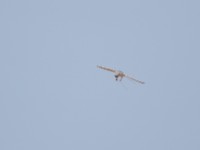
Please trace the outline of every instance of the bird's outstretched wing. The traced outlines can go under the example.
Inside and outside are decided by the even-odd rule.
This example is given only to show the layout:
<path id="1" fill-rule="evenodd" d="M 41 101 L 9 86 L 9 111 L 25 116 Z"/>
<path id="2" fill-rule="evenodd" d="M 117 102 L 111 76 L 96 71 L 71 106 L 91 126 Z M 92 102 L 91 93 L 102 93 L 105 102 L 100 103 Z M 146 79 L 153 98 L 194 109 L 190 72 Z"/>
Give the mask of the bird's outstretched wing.
<path id="1" fill-rule="evenodd" d="M 97 68 L 98 68 L 109 71 L 115 73 L 116 71 L 116 70 L 109 68 L 101 66 L 97 66 Z"/>
<path id="2" fill-rule="evenodd" d="M 139 83 L 144 84 L 145 82 L 138 80 L 127 75 L 124 76 L 127 77 L 127 78 L 135 81 Z"/>

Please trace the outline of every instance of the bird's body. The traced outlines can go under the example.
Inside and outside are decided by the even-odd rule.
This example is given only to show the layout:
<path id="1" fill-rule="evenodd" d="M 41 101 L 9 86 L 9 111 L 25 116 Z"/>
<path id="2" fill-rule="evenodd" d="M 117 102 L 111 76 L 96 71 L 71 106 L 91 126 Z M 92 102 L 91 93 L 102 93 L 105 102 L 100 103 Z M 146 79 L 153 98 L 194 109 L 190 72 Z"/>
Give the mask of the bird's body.
<path id="1" fill-rule="evenodd" d="M 123 80 L 123 77 L 126 77 L 139 83 L 144 84 L 144 82 L 131 77 L 125 74 L 121 71 L 112 69 L 107 67 L 100 66 L 96 66 L 99 68 L 107 71 L 113 72 L 115 74 L 115 78 L 117 82 L 119 77 L 121 82 L 122 78 Z"/>

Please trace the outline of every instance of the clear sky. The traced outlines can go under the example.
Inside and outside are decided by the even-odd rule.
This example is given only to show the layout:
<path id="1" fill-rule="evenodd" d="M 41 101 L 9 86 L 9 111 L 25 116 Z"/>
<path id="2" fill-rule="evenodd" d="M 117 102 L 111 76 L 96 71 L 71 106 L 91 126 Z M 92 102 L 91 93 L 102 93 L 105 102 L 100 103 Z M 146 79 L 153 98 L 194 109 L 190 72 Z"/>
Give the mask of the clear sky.
<path id="1" fill-rule="evenodd" d="M 0 150 L 132 150 L 200 150 L 200 144 L 200 17 L 200 0 L 169 0 L 165 1 L 155 0 L 103 0 L 99 1 L 85 0 L 77 0 L 73 1 L 63 0 L 0 0 L 0 7 L 0 130 Z M 138 84 L 125 79 L 121 82 L 116 82 L 112 73 L 97 69 L 95 65 L 101 65 L 121 70 L 147 83 L 143 85 Z"/>

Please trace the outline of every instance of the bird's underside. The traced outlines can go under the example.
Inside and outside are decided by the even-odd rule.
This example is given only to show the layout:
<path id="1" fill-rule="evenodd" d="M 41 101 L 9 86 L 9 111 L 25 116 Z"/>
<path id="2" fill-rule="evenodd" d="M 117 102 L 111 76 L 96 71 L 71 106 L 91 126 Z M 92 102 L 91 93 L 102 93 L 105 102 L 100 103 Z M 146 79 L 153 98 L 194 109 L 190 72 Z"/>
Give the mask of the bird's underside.
<path id="1" fill-rule="evenodd" d="M 136 79 L 125 74 L 121 71 L 112 69 L 110 68 L 105 67 L 101 66 L 98 66 L 96 67 L 107 71 L 113 72 L 115 74 L 115 78 L 117 82 L 120 77 L 120 81 L 119 79 L 120 82 L 123 78 L 124 77 L 125 77 L 139 83 L 144 84 L 144 82 Z"/>

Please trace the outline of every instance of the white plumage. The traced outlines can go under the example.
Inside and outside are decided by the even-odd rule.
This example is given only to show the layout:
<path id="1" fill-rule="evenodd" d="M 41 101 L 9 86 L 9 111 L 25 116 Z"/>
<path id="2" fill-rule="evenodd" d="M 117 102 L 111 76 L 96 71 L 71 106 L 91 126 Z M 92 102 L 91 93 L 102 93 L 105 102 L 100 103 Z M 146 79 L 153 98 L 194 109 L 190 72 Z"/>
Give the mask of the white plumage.
<path id="1" fill-rule="evenodd" d="M 116 81 L 118 81 L 119 76 L 120 78 L 120 82 L 124 76 L 125 77 L 129 79 L 133 80 L 139 83 L 144 84 L 144 82 L 136 79 L 125 74 L 121 71 L 112 69 L 107 67 L 99 66 L 96 67 L 107 71 L 113 72 L 115 75 Z"/>

